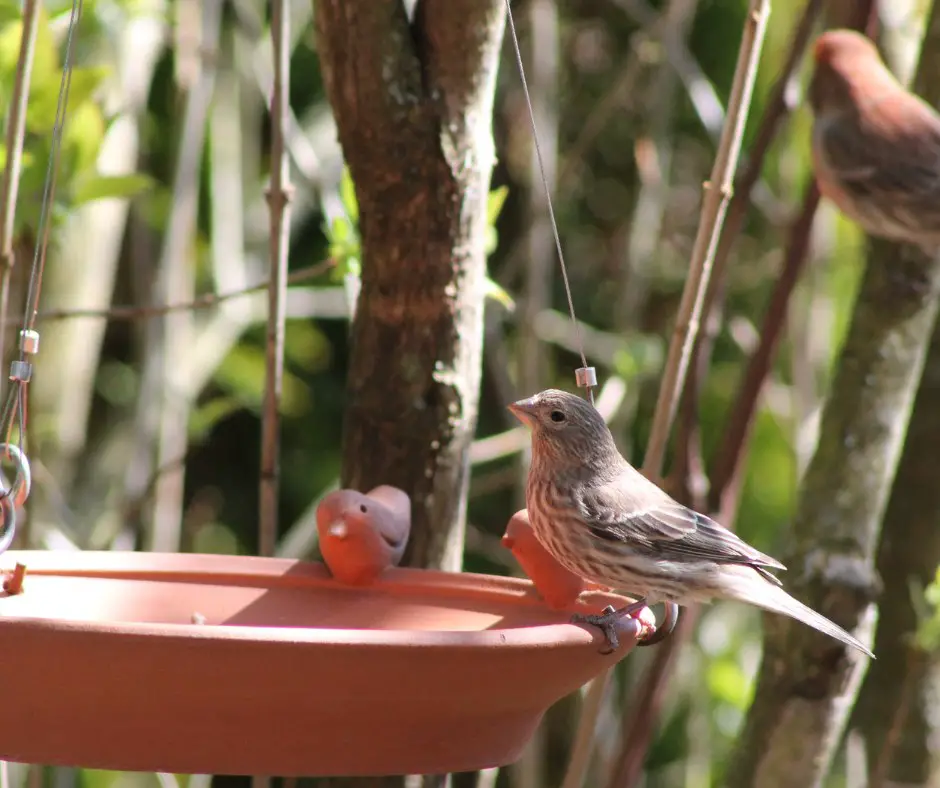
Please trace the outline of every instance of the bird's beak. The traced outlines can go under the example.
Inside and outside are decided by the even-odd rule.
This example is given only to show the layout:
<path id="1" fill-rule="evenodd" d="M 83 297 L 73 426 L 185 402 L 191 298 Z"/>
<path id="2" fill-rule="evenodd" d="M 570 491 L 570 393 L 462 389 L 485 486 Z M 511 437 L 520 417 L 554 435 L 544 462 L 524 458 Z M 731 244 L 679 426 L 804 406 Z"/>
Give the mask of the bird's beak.
<path id="1" fill-rule="evenodd" d="M 530 397 L 516 402 L 509 405 L 508 408 L 512 414 L 524 424 L 528 426 L 532 426 L 534 419 L 534 414 L 537 403 L 535 397 Z"/>

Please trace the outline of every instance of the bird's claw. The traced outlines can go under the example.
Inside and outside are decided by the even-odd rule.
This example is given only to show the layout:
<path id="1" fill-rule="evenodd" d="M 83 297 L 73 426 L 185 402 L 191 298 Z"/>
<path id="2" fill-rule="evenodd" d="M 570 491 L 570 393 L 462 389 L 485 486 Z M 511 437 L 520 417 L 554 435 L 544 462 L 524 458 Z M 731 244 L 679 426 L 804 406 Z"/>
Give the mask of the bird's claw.
<path id="1" fill-rule="evenodd" d="M 602 656 L 610 655 L 619 649 L 620 645 L 617 629 L 617 624 L 625 617 L 632 617 L 646 608 L 645 600 L 640 599 L 619 609 L 609 605 L 599 614 L 575 614 L 572 618 L 572 623 L 591 625 L 601 630 L 605 637 L 607 648 L 599 652 Z"/>
<path id="2" fill-rule="evenodd" d="M 679 606 L 673 602 L 666 602 L 664 605 L 664 615 L 663 620 L 654 627 L 651 633 L 640 640 L 637 645 L 643 647 L 651 646 L 659 643 L 666 639 L 674 630 L 678 621 L 679 615 Z"/>
<path id="3" fill-rule="evenodd" d="M 603 632 L 608 646 L 606 650 L 602 650 L 598 653 L 606 656 L 617 650 L 620 644 L 616 629 L 616 623 L 621 617 L 616 609 L 609 604 L 600 614 L 573 614 L 571 623 L 586 624 L 597 627 Z"/>

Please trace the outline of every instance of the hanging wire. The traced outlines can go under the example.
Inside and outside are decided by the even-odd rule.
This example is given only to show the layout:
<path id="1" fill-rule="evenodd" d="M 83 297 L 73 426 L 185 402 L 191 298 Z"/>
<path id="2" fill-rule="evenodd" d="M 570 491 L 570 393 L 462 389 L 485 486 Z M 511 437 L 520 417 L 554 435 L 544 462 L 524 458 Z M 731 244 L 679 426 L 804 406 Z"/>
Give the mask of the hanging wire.
<path id="1" fill-rule="evenodd" d="M 28 498 L 31 485 L 31 473 L 28 458 L 24 449 L 27 417 L 27 386 L 32 374 L 32 364 L 29 359 L 38 352 L 40 335 L 34 328 L 37 315 L 43 273 L 50 234 L 52 208 L 59 169 L 61 145 L 73 72 L 72 66 L 74 37 L 83 10 L 83 0 L 73 0 L 68 25 L 62 73 L 41 204 L 36 246 L 30 272 L 23 323 L 18 342 L 19 356 L 11 362 L 9 375 L 10 385 L 0 416 L 0 456 L 4 456 L 14 464 L 16 470 L 14 480 L 9 489 L 0 490 L 0 553 L 7 549 L 15 538 L 16 522 L 15 509 Z M 11 442 L 14 423 L 18 433 L 16 446 Z"/>
<path id="2" fill-rule="evenodd" d="M 38 236 L 41 240 L 35 250 L 29 281 L 23 327 L 23 333 L 33 330 L 37 314 L 43 273 L 50 232 L 51 222 L 49 217 L 54 199 L 60 160 L 61 143 L 73 71 L 72 60 L 74 35 L 83 10 L 83 0 L 73 0 L 68 27 L 62 75 L 57 103 L 50 155 L 47 167 L 38 228 Z M 23 349 L 21 341 L 21 359 L 25 361 L 25 356 L 29 351 Z"/>
<path id="3" fill-rule="evenodd" d="M 573 299 L 551 197 L 551 190 L 548 183 L 531 100 L 525 75 L 522 55 L 512 13 L 510 0 L 505 0 L 507 19 L 515 53 L 521 83 L 528 110 L 533 137 L 533 141 L 540 172 L 541 180 L 546 193 L 546 203 L 558 256 L 571 319 L 574 327 L 582 365 L 575 373 L 577 386 L 587 389 L 587 396 L 593 405 L 594 399 L 592 390 L 597 384 L 596 370 L 587 363 L 581 326 L 576 317 Z"/>

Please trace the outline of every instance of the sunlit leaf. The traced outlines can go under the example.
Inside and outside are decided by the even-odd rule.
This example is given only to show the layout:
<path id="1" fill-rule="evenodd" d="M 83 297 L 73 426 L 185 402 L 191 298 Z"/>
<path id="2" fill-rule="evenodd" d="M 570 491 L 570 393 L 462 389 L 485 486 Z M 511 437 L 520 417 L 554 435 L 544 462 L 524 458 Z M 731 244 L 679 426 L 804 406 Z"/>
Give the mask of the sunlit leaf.
<path id="1" fill-rule="evenodd" d="M 202 440 L 213 430 L 216 425 L 232 414 L 240 410 L 245 406 L 238 398 L 222 396 L 214 398 L 202 403 L 192 410 L 189 420 L 189 433 L 192 440 L 197 442 Z"/>
<path id="2" fill-rule="evenodd" d="M 741 710 L 746 709 L 751 700 L 752 684 L 744 673 L 738 662 L 727 658 L 719 658 L 711 663 L 707 672 L 708 685 L 712 696 Z"/>
<path id="3" fill-rule="evenodd" d="M 94 169 L 105 132 L 105 121 L 99 105 L 89 101 L 76 106 L 69 114 L 63 135 L 63 159 L 72 169 L 73 175 Z"/>
<path id="4" fill-rule="evenodd" d="M 131 198 L 153 187 L 154 181 L 150 176 L 140 173 L 132 173 L 125 175 L 92 175 L 78 178 L 73 186 L 72 193 L 72 203 L 78 205 L 95 200 L 110 198 Z"/>
<path id="5" fill-rule="evenodd" d="M 485 281 L 485 296 L 498 302 L 509 311 L 515 310 L 515 303 L 509 293 L 490 277 L 487 277 Z"/>
<path id="6" fill-rule="evenodd" d="M 265 355 L 263 349 L 252 345 L 238 345 L 229 352 L 216 371 L 214 378 L 215 382 L 240 400 L 243 405 L 256 413 L 260 412 L 265 383 Z M 282 381 L 281 413 L 286 416 L 298 417 L 308 410 L 311 402 L 309 390 L 301 379 L 285 370 Z"/>
<path id="7" fill-rule="evenodd" d="M 331 359 L 331 346 L 324 334 L 313 322 L 299 321 L 290 321 L 286 326 L 284 347 L 285 359 L 296 367 L 308 372 L 319 372 L 328 367 Z"/>
<path id="8" fill-rule="evenodd" d="M 359 215 L 358 203 L 356 195 L 355 188 L 348 166 L 344 166 L 339 186 L 340 196 L 345 211 L 350 221 L 358 225 Z"/>
<path id="9" fill-rule="evenodd" d="M 75 67 L 72 73 L 64 135 L 68 136 L 75 123 L 75 116 L 83 111 L 87 114 L 91 105 L 100 116 L 100 111 L 90 100 L 110 70 L 100 67 L 89 67 L 85 68 Z M 55 121 L 59 98 L 60 85 L 58 80 L 50 80 L 45 84 L 32 84 L 26 120 L 27 128 L 30 132 L 38 134 L 47 134 L 52 132 Z M 102 130 L 98 137 L 103 133 L 103 120 L 101 120 Z"/>
<path id="10" fill-rule="evenodd" d="M 21 154 L 21 168 L 25 169 L 33 164 L 34 158 L 32 154 L 28 151 L 23 151 Z M 7 158 L 6 153 L 6 149 L 4 145 L 0 143 L 0 170 L 6 167 Z"/>
<path id="11" fill-rule="evenodd" d="M 501 212 L 509 193 L 508 186 L 504 185 L 489 192 L 487 203 L 487 224 L 491 225 L 495 224 Z"/>

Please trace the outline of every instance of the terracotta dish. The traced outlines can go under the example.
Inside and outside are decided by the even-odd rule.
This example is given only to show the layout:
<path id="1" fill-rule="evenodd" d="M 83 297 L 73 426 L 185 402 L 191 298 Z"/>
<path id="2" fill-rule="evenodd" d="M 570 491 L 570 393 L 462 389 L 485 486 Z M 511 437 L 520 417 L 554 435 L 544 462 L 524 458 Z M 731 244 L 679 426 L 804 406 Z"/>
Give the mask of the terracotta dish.
<path id="1" fill-rule="evenodd" d="M 619 652 L 602 657 L 603 637 L 597 630 L 568 623 L 571 612 L 599 612 L 606 604 L 624 605 L 624 597 L 588 590 L 565 611 L 549 610 L 526 580 L 388 567 L 370 586 L 358 587 L 338 583 L 321 564 L 251 557 L 117 552 L 9 552 L 0 557 L 0 570 L 8 576 L 19 561 L 28 569 L 18 593 L 14 583 L 0 595 L 0 652 L 2 656 L 0 758 L 31 763 L 182 773 L 298 775 L 366 775 L 465 771 L 505 764 L 516 760 L 547 707 L 620 660 L 635 644 L 640 622 L 626 619 Z"/>

